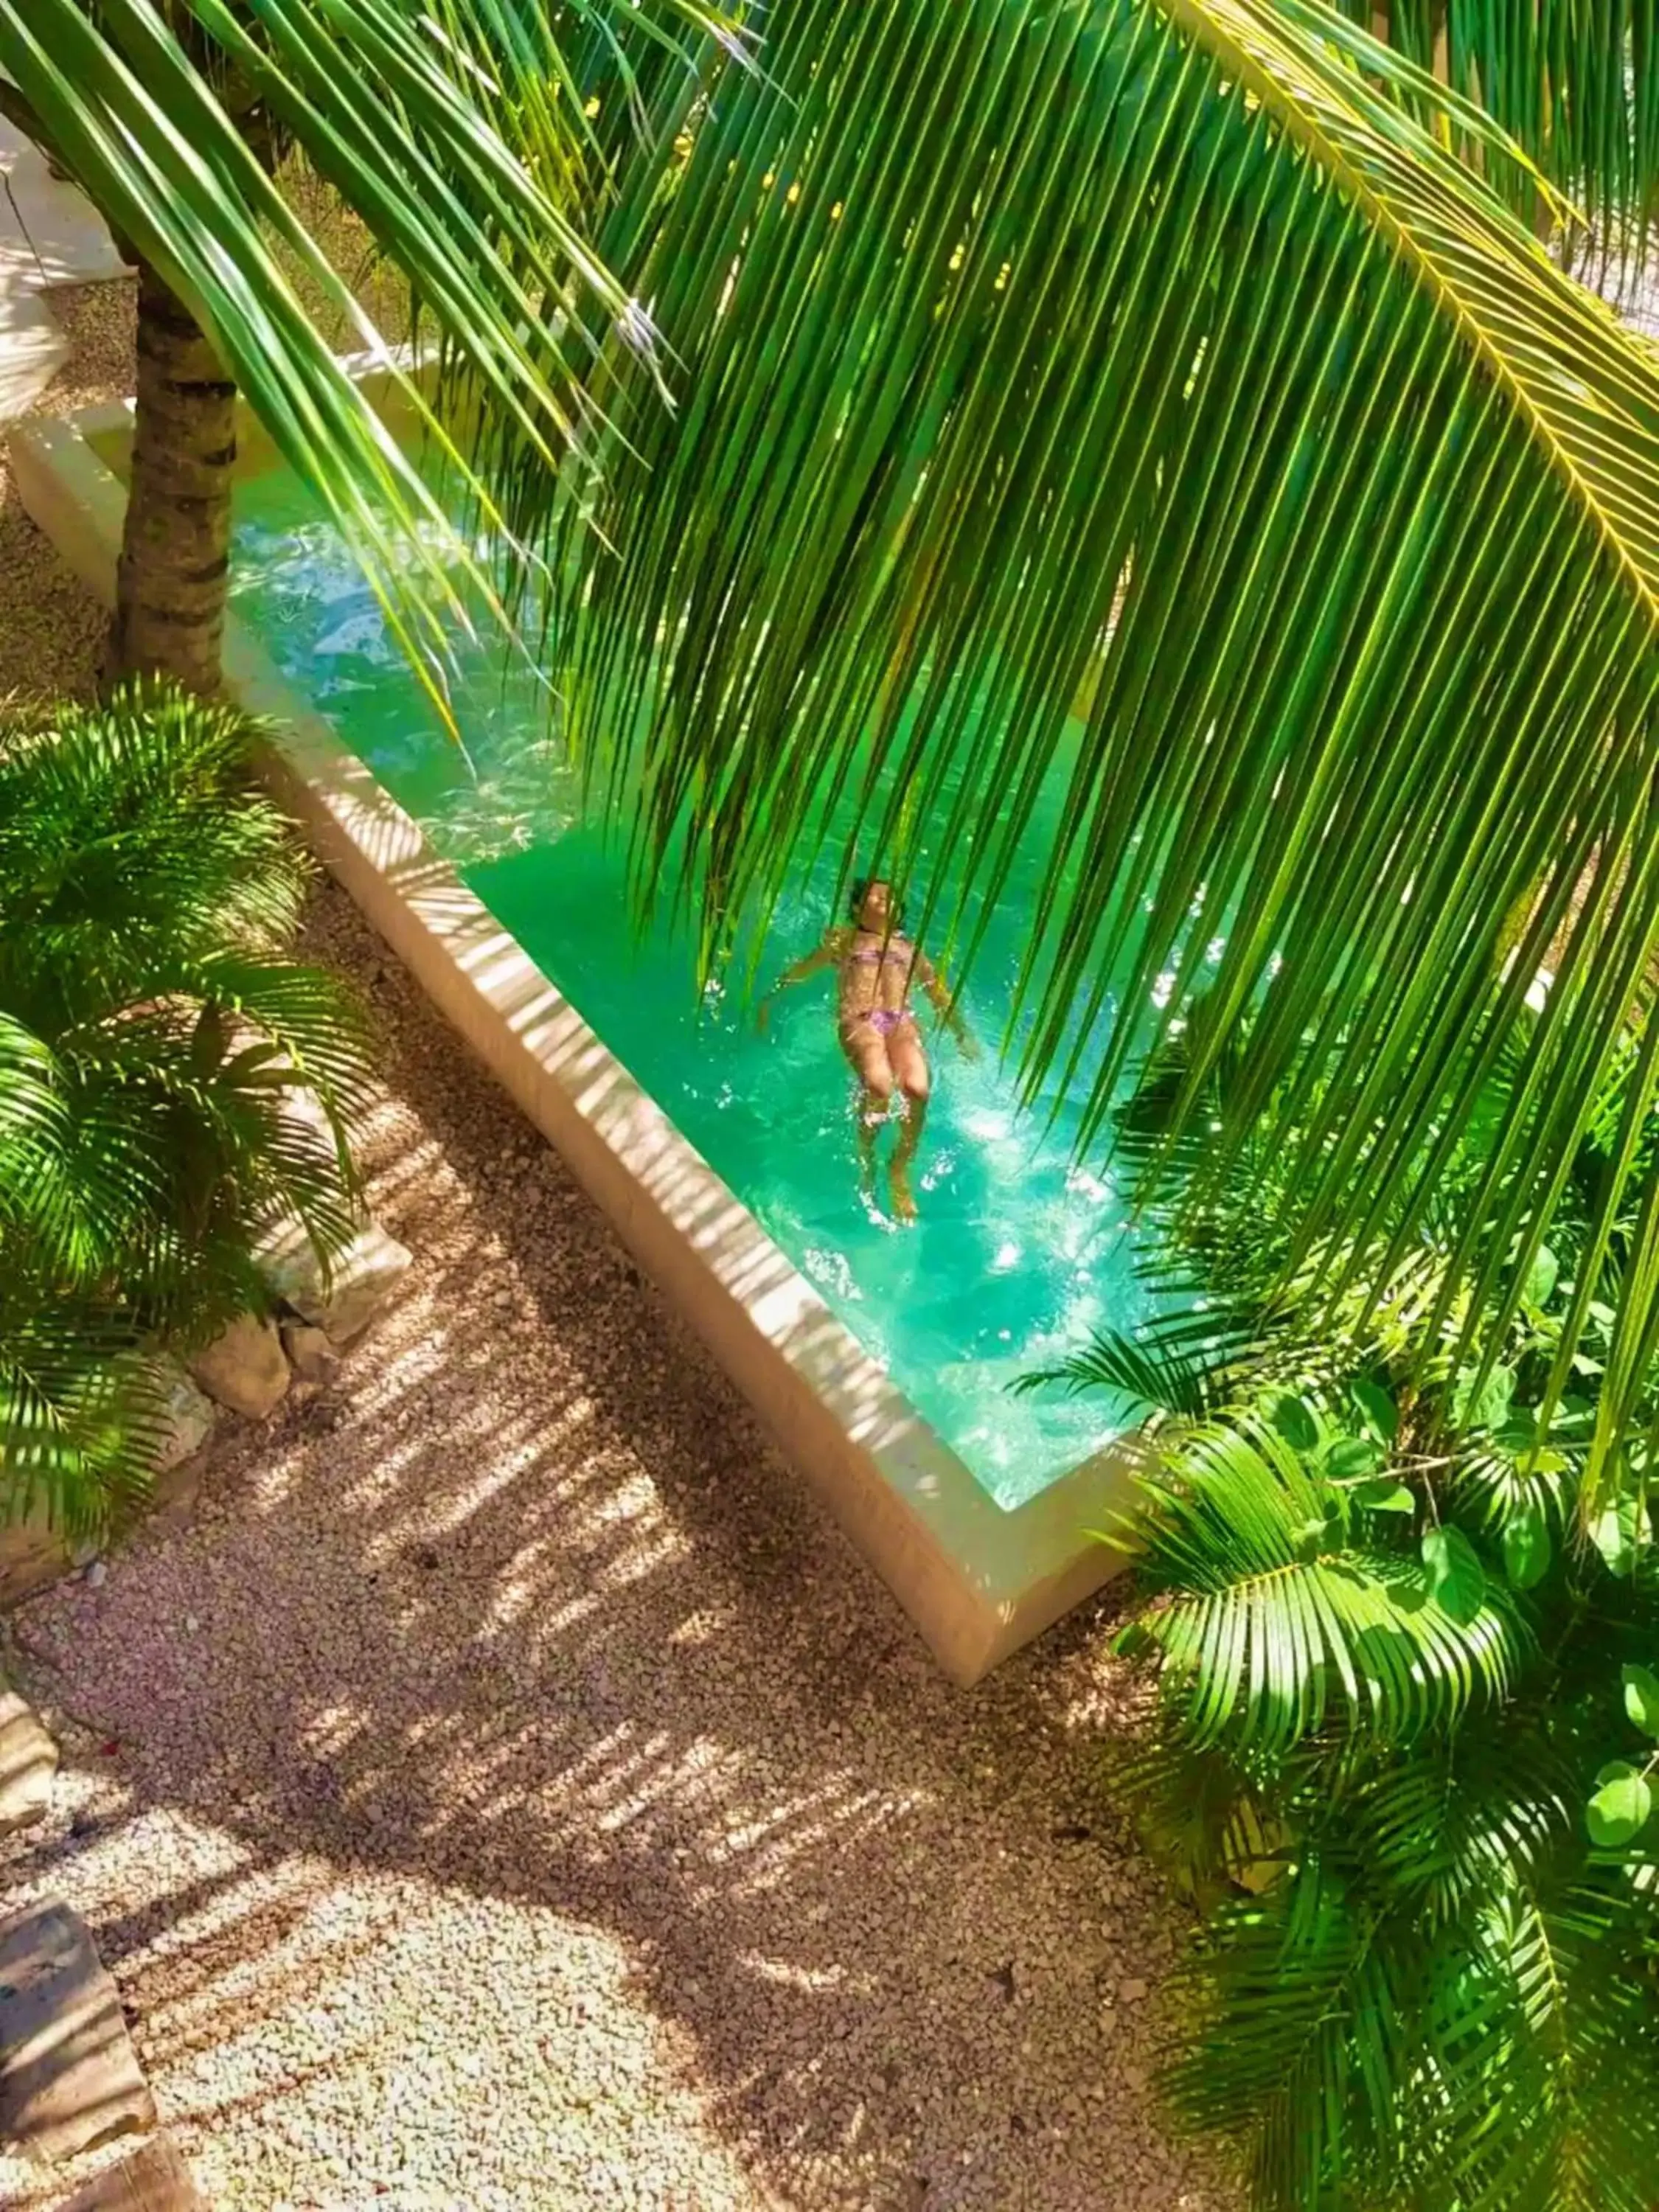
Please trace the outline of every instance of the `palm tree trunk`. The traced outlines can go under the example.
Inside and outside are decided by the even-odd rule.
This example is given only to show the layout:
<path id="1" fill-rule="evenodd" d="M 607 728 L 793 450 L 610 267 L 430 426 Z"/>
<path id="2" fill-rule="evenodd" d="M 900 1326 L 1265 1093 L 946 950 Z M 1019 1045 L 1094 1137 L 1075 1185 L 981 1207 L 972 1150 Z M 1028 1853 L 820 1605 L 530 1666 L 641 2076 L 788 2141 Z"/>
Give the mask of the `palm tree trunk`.
<path id="1" fill-rule="evenodd" d="M 116 608 L 102 672 L 106 685 L 131 674 L 164 673 L 201 695 L 218 690 L 229 553 L 231 493 L 235 453 L 235 386 L 190 312 L 147 263 L 138 267 L 136 413 L 129 498 L 117 580 Z"/>

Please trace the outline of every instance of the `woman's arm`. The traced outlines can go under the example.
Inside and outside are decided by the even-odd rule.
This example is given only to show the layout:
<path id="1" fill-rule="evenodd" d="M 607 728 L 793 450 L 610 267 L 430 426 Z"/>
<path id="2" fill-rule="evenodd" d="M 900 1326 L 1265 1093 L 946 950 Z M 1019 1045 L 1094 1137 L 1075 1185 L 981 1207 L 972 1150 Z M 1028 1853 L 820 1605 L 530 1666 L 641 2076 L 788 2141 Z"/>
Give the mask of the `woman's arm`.
<path id="1" fill-rule="evenodd" d="M 964 1058 L 977 1060 L 980 1048 L 942 977 L 925 955 L 917 952 L 915 972 L 927 997 L 951 1031 Z"/>
<path id="2" fill-rule="evenodd" d="M 757 1025 L 763 1031 L 769 1024 L 771 1000 L 783 990 L 809 979 L 815 974 L 836 964 L 843 956 L 848 931 L 839 926 L 828 931 L 822 944 L 813 951 L 785 968 L 773 987 L 760 1000 L 757 1012 Z"/>

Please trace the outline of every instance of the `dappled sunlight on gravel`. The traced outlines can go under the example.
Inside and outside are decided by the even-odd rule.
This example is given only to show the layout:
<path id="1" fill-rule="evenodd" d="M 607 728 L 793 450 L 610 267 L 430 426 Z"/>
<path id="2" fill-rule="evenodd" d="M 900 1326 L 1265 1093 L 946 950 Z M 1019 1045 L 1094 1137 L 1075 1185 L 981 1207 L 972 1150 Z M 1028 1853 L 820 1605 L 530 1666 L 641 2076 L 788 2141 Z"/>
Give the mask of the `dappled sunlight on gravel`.
<path id="1" fill-rule="evenodd" d="M 66 1710 L 66 1773 L 52 1826 L 11 1852 L 14 1893 L 56 1891 L 88 1915 L 119 1985 L 157 2095 L 211 2203 L 262 2208 L 842 2208 L 1157 2212 L 1212 2206 L 1146 2109 L 1147 1990 L 1170 1956 L 1174 1923 L 1103 1796 L 1099 1751 L 1134 1695 L 1079 1618 L 968 1695 L 942 1681 L 895 1605 L 836 1533 L 550 1157 L 330 891 L 317 933 L 364 979 L 386 1030 L 391 1093 L 369 1132 L 377 1211 L 416 1258 L 400 1303 L 322 1393 L 219 1439 L 191 1514 L 146 1529 L 96 1589 L 68 1583 L 17 1617 L 34 1686 Z M 38 2180 L 0 2160 L 0 2198 L 22 2208 L 49 2202 Z"/>
<path id="2" fill-rule="evenodd" d="M 97 1589 L 71 1583 L 13 1616 L 27 1677 L 64 1739 L 65 1762 L 50 1825 L 0 1849 L 9 1900 L 55 1893 L 86 1914 L 116 1979 L 160 2104 L 212 2205 L 239 2212 L 1219 2212 L 1147 2110 L 1148 1989 L 1169 1960 L 1176 1923 L 1103 1794 L 1100 1745 L 1121 1733 L 1136 1693 L 1077 1619 L 966 1696 L 940 1680 L 907 1624 L 539 1143 L 331 891 L 320 899 L 318 938 L 362 980 L 385 1024 L 389 1091 L 370 1134 L 376 1209 L 416 1255 L 402 1300 L 324 1392 L 217 1440 L 195 1509 L 145 1529 Z M 0 479 L 0 686 L 90 688 L 101 622 Z M 122 286 L 57 297 L 76 349 L 58 393 L 73 404 L 126 385 L 131 309 Z M 0 2205 L 43 2212 L 62 2188 L 0 2154 Z"/>

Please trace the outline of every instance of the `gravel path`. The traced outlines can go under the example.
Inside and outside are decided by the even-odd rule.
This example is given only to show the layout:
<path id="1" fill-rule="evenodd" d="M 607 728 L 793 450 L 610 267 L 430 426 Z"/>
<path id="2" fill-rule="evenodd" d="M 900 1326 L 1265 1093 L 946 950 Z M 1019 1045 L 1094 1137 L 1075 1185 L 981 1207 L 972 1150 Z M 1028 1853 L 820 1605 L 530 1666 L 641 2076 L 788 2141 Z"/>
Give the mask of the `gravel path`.
<path id="1" fill-rule="evenodd" d="M 1123 1726 L 1129 1691 L 1079 1618 L 966 1696 L 939 1679 L 904 1620 L 534 1136 L 331 890 L 313 924 L 319 946 L 360 976 L 384 1026 L 387 1095 L 368 1135 L 377 1209 L 418 1261 L 401 1303 L 321 1395 L 218 1439 L 194 1510 L 143 1533 L 97 1589 L 66 1584 L 17 1615 L 39 1686 L 76 1717 L 52 1825 L 0 1862 L 13 1900 L 54 1892 L 86 1912 L 119 1984 L 161 2107 L 215 2207 L 453 2212 L 869 2208 L 869 2212 L 1212 2212 L 1217 2203 L 1158 2135 L 1145 2095 L 1148 1990 L 1169 1960 L 1174 1923 L 1101 1792 L 1100 1742 Z M 98 621 L 0 483 L 0 686 L 88 684 Z M 109 290 L 58 301 L 82 347 L 65 398 L 121 380 L 125 302 Z M 55 2193 L 0 2155 L 0 2203 L 23 2211 Z"/>

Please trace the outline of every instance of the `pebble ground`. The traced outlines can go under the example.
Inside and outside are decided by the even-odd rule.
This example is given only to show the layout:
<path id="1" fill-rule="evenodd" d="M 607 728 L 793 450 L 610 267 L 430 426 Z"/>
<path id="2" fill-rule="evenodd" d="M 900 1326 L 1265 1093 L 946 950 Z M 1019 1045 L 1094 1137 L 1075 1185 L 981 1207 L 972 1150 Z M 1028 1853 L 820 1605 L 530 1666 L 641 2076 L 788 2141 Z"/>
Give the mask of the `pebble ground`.
<path id="1" fill-rule="evenodd" d="M 195 1504 L 144 1528 L 97 1585 L 66 1583 L 14 1617 L 31 1686 L 56 1709 L 67 1759 L 51 1825 L 0 1856 L 9 1900 L 56 1893 L 86 1913 L 118 1984 L 163 2114 L 219 2212 L 1219 2212 L 1224 2201 L 1159 2132 L 1146 2092 L 1152 2008 L 1180 1929 L 1103 1790 L 1101 1750 L 1133 1724 L 1134 1690 L 1103 1654 L 1100 1615 L 1073 1619 L 967 1695 L 940 1680 L 909 1627 L 566 1176 L 334 890 L 320 891 L 316 947 L 357 976 L 380 1022 L 386 1091 L 367 1137 L 377 1212 L 417 1257 L 400 1302 L 321 1393 L 217 1437 Z M 87 687 L 98 618 L 0 483 L 0 690 Z M 112 287 L 58 303 L 79 349 L 57 397 L 71 401 L 125 382 L 125 301 Z M 56 2191 L 0 2154 L 0 2205 L 44 2208 Z"/>

